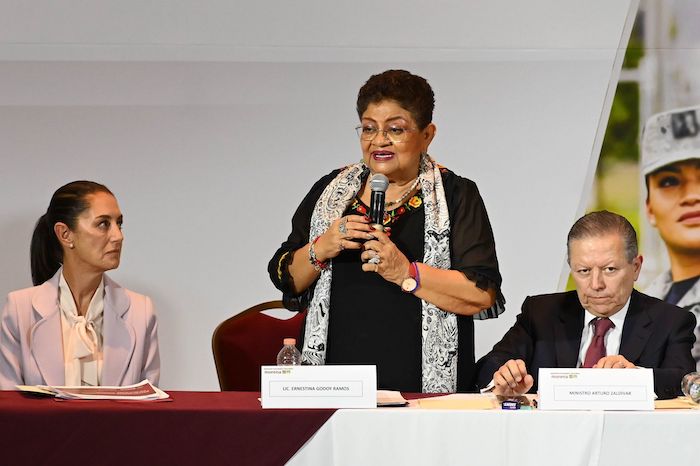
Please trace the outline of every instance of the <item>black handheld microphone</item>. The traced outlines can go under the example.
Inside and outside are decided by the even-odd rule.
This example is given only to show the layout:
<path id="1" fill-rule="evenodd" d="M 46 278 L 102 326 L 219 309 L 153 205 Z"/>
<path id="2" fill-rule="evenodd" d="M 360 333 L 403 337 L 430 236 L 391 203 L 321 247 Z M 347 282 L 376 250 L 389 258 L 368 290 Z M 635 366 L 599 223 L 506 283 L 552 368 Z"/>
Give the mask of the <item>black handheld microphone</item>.
<path id="1" fill-rule="evenodd" d="M 374 174 L 370 180 L 371 195 L 370 208 L 370 217 L 372 226 L 376 229 L 384 231 L 383 222 L 385 210 L 385 194 L 389 184 L 388 178 L 382 174 Z"/>

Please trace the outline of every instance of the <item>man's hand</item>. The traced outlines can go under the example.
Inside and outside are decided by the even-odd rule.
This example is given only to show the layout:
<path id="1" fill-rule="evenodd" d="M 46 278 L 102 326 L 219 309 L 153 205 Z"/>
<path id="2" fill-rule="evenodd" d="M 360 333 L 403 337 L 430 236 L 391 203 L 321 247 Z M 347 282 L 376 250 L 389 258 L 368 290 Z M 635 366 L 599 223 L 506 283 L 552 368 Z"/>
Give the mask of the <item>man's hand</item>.
<path id="1" fill-rule="evenodd" d="M 493 378 L 495 386 L 493 393 L 497 395 L 506 396 L 519 396 L 527 392 L 534 385 L 534 380 L 532 376 L 528 374 L 524 361 L 519 359 L 515 360 L 510 359 L 494 373 Z"/>
<path id="2" fill-rule="evenodd" d="M 592 368 L 617 368 L 615 369 L 624 368 L 622 369 L 631 368 L 635 368 L 636 366 L 627 360 L 624 356 L 618 355 L 612 355 L 601 358 Z"/>

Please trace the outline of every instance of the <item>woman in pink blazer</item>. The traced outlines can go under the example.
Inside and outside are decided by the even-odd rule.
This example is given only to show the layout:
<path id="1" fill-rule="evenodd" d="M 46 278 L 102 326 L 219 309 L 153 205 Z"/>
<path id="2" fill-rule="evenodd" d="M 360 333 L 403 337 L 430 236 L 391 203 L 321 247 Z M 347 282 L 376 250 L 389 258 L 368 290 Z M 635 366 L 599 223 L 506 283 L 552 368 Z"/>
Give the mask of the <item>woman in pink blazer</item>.
<path id="1" fill-rule="evenodd" d="M 34 287 L 10 293 L 0 318 L 0 389 L 14 389 L 17 384 L 78 385 L 130 385 L 147 378 L 156 385 L 159 381 L 160 365 L 157 338 L 157 320 L 149 297 L 124 289 L 103 273 L 119 266 L 123 237 L 121 229 L 123 217 L 113 194 L 103 185 L 87 181 L 76 181 L 59 188 L 54 194 L 46 213 L 37 222 L 31 242 L 31 264 Z"/>

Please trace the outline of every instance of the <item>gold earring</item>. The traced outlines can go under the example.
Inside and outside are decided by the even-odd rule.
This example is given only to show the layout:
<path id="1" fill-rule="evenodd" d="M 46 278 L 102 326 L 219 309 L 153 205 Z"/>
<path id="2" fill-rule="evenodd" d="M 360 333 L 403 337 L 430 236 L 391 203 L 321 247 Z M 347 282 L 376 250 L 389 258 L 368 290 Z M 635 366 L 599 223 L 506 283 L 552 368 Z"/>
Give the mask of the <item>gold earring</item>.
<path id="1" fill-rule="evenodd" d="M 74 247 L 74 243 L 70 243 L 69 246 L 70 249 L 73 249 Z"/>

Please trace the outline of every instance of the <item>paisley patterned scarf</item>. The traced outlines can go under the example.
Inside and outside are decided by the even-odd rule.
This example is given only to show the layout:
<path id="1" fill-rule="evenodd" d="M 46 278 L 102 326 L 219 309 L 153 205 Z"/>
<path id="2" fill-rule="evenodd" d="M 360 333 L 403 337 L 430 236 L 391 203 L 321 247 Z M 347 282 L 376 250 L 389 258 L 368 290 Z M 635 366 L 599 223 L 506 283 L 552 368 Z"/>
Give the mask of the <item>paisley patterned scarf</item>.
<path id="1" fill-rule="evenodd" d="M 457 318 L 455 314 L 443 311 L 427 301 L 422 300 L 422 392 L 436 393 L 455 392 L 457 380 L 457 359 L 458 339 Z M 422 154 L 419 175 L 425 211 L 424 254 L 423 263 L 435 268 L 450 269 L 450 222 L 442 179 L 439 167 L 427 154 Z M 316 204 L 311 219 L 309 242 L 325 232 L 333 221 L 341 217 L 362 186 L 362 175 L 368 169 L 363 162 L 345 167 L 325 189 Z M 320 273 L 308 310 L 302 359 L 305 364 L 320 365 L 325 364 L 329 319 L 331 283 L 333 270 L 332 263 Z"/>

